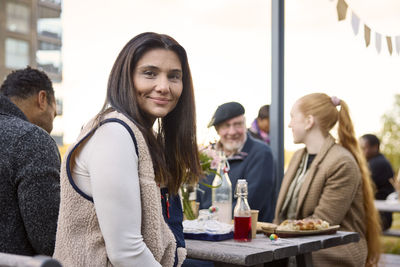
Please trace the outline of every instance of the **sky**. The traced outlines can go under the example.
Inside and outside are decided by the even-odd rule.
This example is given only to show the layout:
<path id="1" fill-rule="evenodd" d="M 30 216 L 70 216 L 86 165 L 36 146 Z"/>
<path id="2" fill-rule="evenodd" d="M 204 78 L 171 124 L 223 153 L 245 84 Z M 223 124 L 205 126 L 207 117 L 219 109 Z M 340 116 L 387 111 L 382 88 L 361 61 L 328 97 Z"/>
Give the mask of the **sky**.
<path id="1" fill-rule="evenodd" d="M 64 142 L 70 144 L 77 138 L 81 126 L 99 111 L 104 101 L 108 76 L 117 55 L 124 45 L 137 34 L 148 31 L 168 34 L 177 40 L 187 51 L 195 89 L 198 136 L 199 143 L 207 143 L 216 137 L 215 131 L 206 127 L 218 105 L 231 101 L 238 101 L 245 107 L 248 126 L 256 116 L 260 107 L 271 102 L 271 2 L 266 0 L 143 0 L 84 0 L 63 0 L 63 82 L 55 89 L 64 99 L 64 117 L 56 122 L 56 127 L 64 129 Z M 375 31 L 388 35 L 400 35 L 400 0 L 347 0 L 349 7 L 361 20 L 360 24 L 367 23 L 372 32 L 371 45 L 366 49 L 363 37 L 363 28 L 356 37 L 352 31 L 350 10 L 345 21 L 337 21 L 336 0 L 285 0 L 285 103 L 284 108 L 285 148 L 292 151 L 300 146 L 293 144 L 291 132 L 287 127 L 291 107 L 298 98 L 308 93 L 321 92 L 336 96 L 348 103 L 358 137 L 367 132 L 378 132 L 381 127 L 381 116 L 389 110 L 394 100 L 394 94 L 400 93 L 400 56 L 395 52 L 390 56 L 384 42 L 380 54 L 375 49 Z"/>

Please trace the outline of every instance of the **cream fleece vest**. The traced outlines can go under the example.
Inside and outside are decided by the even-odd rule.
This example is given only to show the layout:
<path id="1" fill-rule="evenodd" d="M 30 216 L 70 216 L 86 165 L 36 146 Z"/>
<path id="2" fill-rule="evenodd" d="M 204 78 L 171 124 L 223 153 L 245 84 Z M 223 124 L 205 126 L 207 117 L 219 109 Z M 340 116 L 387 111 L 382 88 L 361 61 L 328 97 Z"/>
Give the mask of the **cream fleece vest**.
<path id="1" fill-rule="evenodd" d="M 107 257 L 105 244 L 97 219 L 94 203 L 79 193 L 79 189 L 75 188 L 75 184 L 71 183 L 72 177 L 68 177 L 71 173 L 70 171 L 73 167 L 75 154 L 79 152 L 79 144 L 90 138 L 93 122 L 92 120 L 82 130 L 76 142 L 70 146 L 63 160 L 61 171 L 61 198 L 54 256 L 64 267 L 94 266 L 92 267 L 112 266 Z M 160 190 L 155 181 L 154 171 L 150 154 L 142 134 L 133 122 L 120 113 L 114 111 L 106 115 L 102 120 L 116 119 L 127 128 L 133 139 L 136 139 L 136 146 L 138 153 L 139 182 L 141 195 L 142 219 L 141 231 L 145 243 L 156 259 L 163 266 L 170 267 L 174 266 L 176 246 L 176 242 L 173 234 L 164 220 L 162 212 Z M 185 258 L 187 251 L 183 248 L 178 248 L 178 266 L 180 266 Z M 111 180 L 119 177 L 110 177 Z"/>

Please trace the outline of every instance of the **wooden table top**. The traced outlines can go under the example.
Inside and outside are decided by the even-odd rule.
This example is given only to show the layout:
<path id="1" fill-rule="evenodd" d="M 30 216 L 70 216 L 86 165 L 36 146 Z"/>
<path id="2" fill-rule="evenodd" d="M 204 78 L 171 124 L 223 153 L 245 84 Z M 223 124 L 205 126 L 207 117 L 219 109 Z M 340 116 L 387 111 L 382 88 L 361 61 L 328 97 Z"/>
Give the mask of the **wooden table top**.
<path id="1" fill-rule="evenodd" d="M 272 241 L 263 234 L 257 234 L 257 237 L 250 242 L 237 242 L 233 240 L 228 240 L 217 242 L 194 240 L 186 240 L 187 256 L 189 258 L 234 264 L 245 266 L 250 266 L 269 262 L 319 250 L 325 248 L 347 244 L 353 242 L 358 242 L 360 238 L 358 233 L 352 232 L 344 232 L 338 231 L 336 234 L 326 235 L 305 236 L 292 238 L 280 238 L 276 241 Z"/>
<path id="2" fill-rule="evenodd" d="M 376 208 L 380 211 L 393 212 L 400 212 L 400 200 L 399 202 L 383 200 L 374 200 Z"/>

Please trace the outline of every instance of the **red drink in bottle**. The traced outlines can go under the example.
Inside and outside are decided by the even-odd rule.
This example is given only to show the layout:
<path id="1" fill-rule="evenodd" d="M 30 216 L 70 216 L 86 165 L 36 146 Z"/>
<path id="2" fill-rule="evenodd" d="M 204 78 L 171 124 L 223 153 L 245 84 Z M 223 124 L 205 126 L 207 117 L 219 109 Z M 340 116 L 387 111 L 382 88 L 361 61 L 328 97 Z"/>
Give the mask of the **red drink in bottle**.
<path id="1" fill-rule="evenodd" d="M 247 181 L 243 179 L 238 179 L 236 187 L 236 196 L 238 197 L 236 205 L 234 209 L 234 240 L 236 241 L 247 242 L 251 241 L 251 211 L 247 199 L 248 192 L 247 185 Z"/>
<path id="2" fill-rule="evenodd" d="M 234 220 L 234 240 L 246 242 L 247 241 L 251 241 L 251 217 L 236 217 L 235 215 Z"/>

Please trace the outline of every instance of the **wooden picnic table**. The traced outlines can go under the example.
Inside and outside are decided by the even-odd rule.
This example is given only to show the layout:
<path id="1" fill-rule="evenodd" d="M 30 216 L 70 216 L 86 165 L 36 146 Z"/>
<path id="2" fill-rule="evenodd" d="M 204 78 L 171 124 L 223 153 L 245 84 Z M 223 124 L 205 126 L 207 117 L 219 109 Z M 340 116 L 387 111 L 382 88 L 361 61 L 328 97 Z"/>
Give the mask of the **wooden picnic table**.
<path id="1" fill-rule="evenodd" d="M 398 201 L 377 200 L 375 200 L 375 201 L 375 205 L 378 211 L 385 212 L 400 212 L 400 202 Z M 400 237 L 400 230 L 396 229 L 388 229 L 382 232 L 383 235 L 388 236 L 396 237 Z"/>
<path id="2" fill-rule="evenodd" d="M 352 232 L 346 232 L 338 231 L 337 233 L 328 235 L 318 235 L 287 238 L 280 238 L 276 241 L 272 241 L 263 234 L 257 234 L 257 237 L 250 242 L 237 242 L 233 240 L 228 240 L 217 242 L 194 240 L 185 240 L 186 244 L 188 258 L 210 261 L 214 262 L 215 266 L 270 266 L 276 266 L 283 262 L 287 262 L 288 257 L 296 256 L 297 266 L 312 266 L 312 252 L 322 249 L 337 246 L 354 242 L 358 242 L 360 238 L 358 233 Z"/>
<path id="3" fill-rule="evenodd" d="M 374 200 L 376 208 L 380 211 L 387 212 L 400 212 L 400 203 L 399 201 L 395 202 L 396 201 L 378 200 Z"/>

